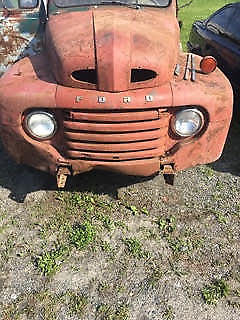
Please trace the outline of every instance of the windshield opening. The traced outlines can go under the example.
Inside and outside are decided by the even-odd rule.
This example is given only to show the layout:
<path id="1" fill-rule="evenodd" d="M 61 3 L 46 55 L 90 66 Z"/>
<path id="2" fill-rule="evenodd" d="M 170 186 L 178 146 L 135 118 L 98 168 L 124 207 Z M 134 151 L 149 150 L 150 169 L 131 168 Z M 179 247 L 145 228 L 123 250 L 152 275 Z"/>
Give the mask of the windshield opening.
<path id="1" fill-rule="evenodd" d="M 172 0 L 54 0 L 56 6 L 63 8 L 71 7 L 86 6 L 99 5 L 116 4 L 129 6 L 133 5 L 146 6 L 160 7 L 163 8 L 167 7 L 171 4 Z"/>

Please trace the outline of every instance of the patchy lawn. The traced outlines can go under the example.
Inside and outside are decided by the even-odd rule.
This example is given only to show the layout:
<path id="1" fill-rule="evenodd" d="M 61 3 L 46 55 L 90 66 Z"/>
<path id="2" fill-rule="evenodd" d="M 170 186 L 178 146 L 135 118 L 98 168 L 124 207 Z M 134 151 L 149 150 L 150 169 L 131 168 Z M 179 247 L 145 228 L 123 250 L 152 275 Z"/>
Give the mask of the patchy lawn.
<path id="1" fill-rule="evenodd" d="M 0 288 L 1 292 L 0 305 L 0 319 L 110 319 L 180 319 L 238 320 L 240 316 L 240 261 L 239 257 L 240 203 L 239 197 L 240 185 L 240 163 L 238 149 L 238 143 L 240 136 L 238 125 L 234 124 L 222 158 L 212 165 L 198 167 L 178 174 L 174 188 L 165 184 L 161 176 L 146 180 L 99 172 L 92 172 L 73 178 L 69 183 L 66 191 L 54 191 L 55 180 L 47 175 L 12 163 L 3 151 L 0 161 L 2 167 L 7 168 L 0 173 L 1 189 L 0 200 L 1 208 L 0 225 L 1 259 Z M 21 185 L 24 177 L 25 185 Z"/>

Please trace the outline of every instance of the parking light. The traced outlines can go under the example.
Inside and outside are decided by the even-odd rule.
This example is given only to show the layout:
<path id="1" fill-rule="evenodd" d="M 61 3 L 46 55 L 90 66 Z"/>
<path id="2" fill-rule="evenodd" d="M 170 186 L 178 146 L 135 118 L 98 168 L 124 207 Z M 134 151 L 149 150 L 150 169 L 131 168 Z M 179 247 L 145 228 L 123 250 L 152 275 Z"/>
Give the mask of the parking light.
<path id="1" fill-rule="evenodd" d="M 200 63 L 200 68 L 203 73 L 208 74 L 214 71 L 215 71 L 215 70 L 217 66 L 217 62 L 215 58 L 211 56 L 205 56 L 207 57 L 203 57 Z"/>

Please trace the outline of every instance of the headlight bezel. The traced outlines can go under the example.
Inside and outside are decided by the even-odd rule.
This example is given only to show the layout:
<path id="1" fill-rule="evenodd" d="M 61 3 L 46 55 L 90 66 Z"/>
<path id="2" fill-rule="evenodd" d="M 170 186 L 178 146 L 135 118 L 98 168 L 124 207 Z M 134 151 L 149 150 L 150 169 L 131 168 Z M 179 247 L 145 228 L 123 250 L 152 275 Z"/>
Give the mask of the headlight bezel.
<path id="1" fill-rule="evenodd" d="M 179 110 L 175 112 L 175 113 L 172 117 L 170 123 L 171 130 L 176 138 L 180 139 L 184 139 L 186 140 L 191 139 L 197 136 L 203 132 L 204 128 L 206 125 L 206 116 L 204 112 L 197 106 L 191 106 L 187 107 L 187 105 L 184 109 L 182 108 Z M 193 112 L 197 114 L 199 116 L 201 123 L 198 129 L 192 134 L 184 134 L 179 132 L 176 128 L 176 126 L 177 116 L 184 113 L 185 112 Z"/>
<path id="2" fill-rule="evenodd" d="M 55 135 L 58 129 L 58 124 L 55 116 L 54 113 L 44 110 L 32 110 L 25 115 L 23 121 L 23 127 L 25 131 L 29 136 L 35 140 L 44 141 L 46 141 L 52 139 Z M 29 125 L 30 118 L 35 115 L 39 115 L 40 114 L 46 116 L 51 119 L 54 129 L 48 136 L 44 137 L 38 136 L 40 135 L 35 134 Z"/>

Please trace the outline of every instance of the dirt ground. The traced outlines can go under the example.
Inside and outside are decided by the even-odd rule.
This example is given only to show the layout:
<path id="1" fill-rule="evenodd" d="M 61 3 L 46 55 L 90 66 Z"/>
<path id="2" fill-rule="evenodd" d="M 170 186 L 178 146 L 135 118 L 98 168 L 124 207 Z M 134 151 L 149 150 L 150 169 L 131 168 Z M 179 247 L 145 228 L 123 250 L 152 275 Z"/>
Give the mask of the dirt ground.
<path id="1" fill-rule="evenodd" d="M 146 180 L 102 172 L 91 172 L 71 179 L 65 191 L 57 191 L 54 178 L 30 168 L 16 165 L 1 148 L 0 165 L 0 319 L 6 320 L 21 319 L 62 319 L 153 320 L 193 320 L 240 320 L 240 314 L 240 177 L 240 124 L 233 123 L 224 152 L 220 160 L 210 165 L 200 166 L 177 174 L 174 186 L 166 185 L 161 175 Z"/>

